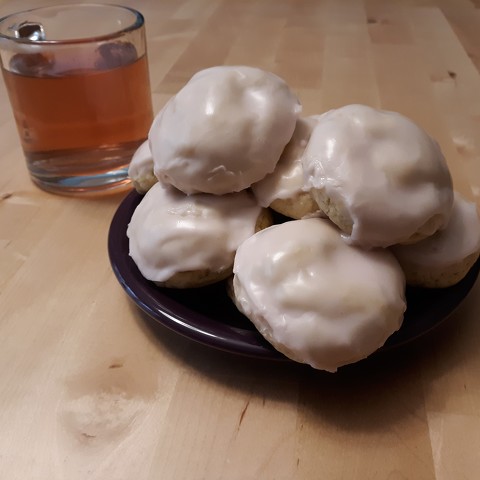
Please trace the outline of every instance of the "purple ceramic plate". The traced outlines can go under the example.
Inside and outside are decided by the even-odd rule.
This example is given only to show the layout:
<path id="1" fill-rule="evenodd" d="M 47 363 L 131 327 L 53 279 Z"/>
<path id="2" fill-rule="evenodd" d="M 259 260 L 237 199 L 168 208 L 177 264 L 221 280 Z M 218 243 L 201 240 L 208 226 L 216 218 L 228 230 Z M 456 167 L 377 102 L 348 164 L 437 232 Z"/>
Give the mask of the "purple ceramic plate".
<path id="1" fill-rule="evenodd" d="M 259 358 L 285 360 L 286 358 L 265 341 L 252 324 L 236 308 L 227 295 L 224 282 L 211 286 L 198 289 L 179 290 L 160 288 L 143 278 L 129 254 L 129 245 L 126 230 L 131 217 L 142 196 L 133 191 L 123 201 L 113 217 L 108 236 L 108 249 L 112 268 L 118 280 L 127 293 L 140 308 L 148 314 L 148 318 L 154 322 L 161 324 L 190 339 L 212 347 L 233 353 Z M 465 278 L 455 286 L 446 289 L 436 290 L 407 288 L 407 310 L 403 324 L 400 330 L 391 336 L 381 350 L 385 351 L 409 342 L 427 333 L 447 318 L 462 301 L 474 285 L 480 269 L 480 261 L 477 262 Z"/>

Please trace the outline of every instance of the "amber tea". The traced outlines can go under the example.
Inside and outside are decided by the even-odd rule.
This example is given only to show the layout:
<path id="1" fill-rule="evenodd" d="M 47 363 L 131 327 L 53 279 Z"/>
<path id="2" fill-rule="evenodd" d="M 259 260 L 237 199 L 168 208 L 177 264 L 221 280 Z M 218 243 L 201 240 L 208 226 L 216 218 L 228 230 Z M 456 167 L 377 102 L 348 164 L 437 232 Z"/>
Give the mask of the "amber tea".
<path id="1" fill-rule="evenodd" d="M 135 149 L 145 139 L 152 120 L 152 112 L 147 65 L 145 56 L 128 65 L 106 70 L 82 70 L 65 72 L 60 76 L 43 75 L 36 77 L 3 70 L 4 77 L 25 155 L 32 171 L 41 171 L 45 162 L 60 174 L 75 174 L 76 170 L 92 174 L 107 171 L 112 167 L 111 160 L 120 149 Z M 104 157 L 107 150 L 110 154 L 99 162 L 98 157 Z"/>

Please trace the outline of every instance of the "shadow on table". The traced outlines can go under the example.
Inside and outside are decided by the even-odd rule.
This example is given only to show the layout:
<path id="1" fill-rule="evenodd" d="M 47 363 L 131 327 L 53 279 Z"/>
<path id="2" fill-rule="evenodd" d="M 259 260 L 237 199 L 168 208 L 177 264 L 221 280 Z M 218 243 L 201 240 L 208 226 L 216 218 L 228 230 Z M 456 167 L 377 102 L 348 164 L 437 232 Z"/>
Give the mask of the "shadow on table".
<path id="1" fill-rule="evenodd" d="M 259 360 L 219 351 L 193 342 L 155 323 L 132 304 L 132 309 L 140 327 L 167 354 L 175 358 L 181 368 L 205 376 L 208 381 L 219 382 L 226 388 L 239 390 L 245 394 L 277 402 L 295 402 L 303 421 L 315 424 L 328 422 L 340 429 L 365 431 L 382 429 L 404 419 L 421 417 L 431 384 L 456 369 L 461 368 L 476 358 L 480 341 L 480 323 L 477 319 L 480 312 L 473 299 L 478 296 L 480 288 L 478 283 L 466 300 L 453 315 L 435 330 L 407 345 L 378 354 L 356 364 L 344 367 L 334 374 L 315 370 L 307 366 L 288 361 Z M 447 399 L 435 398 L 436 402 L 442 403 Z"/>

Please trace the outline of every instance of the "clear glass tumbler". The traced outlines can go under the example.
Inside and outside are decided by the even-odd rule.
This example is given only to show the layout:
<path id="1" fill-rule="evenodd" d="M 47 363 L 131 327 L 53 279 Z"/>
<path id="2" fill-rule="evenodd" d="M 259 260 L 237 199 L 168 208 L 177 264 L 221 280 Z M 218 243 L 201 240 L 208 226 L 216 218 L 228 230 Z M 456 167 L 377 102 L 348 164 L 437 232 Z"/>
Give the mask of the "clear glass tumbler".
<path id="1" fill-rule="evenodd" d="M 2 71 L 27 164 L 32 179 L 40 188 L 57 193 L 72 194 L 94 194 L 109 193 L 128 186 L 128 165 L 135 150 L 146 138 L 153 118 L 143 15 L 133 9 L 121 6 L 94 4 L 71 4 L 39 8 L 10 15 L 0 19 L 0 52 Z"/>

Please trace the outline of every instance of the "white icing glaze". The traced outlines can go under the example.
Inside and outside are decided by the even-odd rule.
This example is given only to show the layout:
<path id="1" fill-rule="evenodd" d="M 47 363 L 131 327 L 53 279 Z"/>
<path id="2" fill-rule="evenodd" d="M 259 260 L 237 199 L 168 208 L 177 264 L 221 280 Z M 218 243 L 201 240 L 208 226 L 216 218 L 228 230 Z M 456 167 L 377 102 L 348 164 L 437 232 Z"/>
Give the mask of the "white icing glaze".
<path id="1" fill-rule="evenodd" d="M 148 139 L 141 144 L 135 152 L 129 165 L 128 174 L 131 179 L 134 180 L 140 179 L 149 176 L 153 173 L 153 159 L 149 145 Z"/>
<path id="2" fill-rule="evenodd" d="M 363 105 L 349 105 L 323 114 L 314 129 L 302 160 L 306 177 L 306 184 L 327 195 L 333 204 L 342 204 L 352 219 L 353 229 L 349 241 L 366 247 L 387 246 L 406 241 L 434 216 L 439 214 L 443 227 L 448 221 L 453 201 L 452 181 L 445 160 L 437 143 L 413 122 L 398 113 L 377 110 Z"/>
<path id="3" fill-rule="evenodd" d="M 244 192 L 221 196 L 203 194 L 188 196 L 171 187 L 158 182 L 146 194 L 134 212 L 127 230 L 130 244 L 130 254 L 143 276 L 149 280 L 162 282 L 169 279 L 178 272 L 206 269 L 220 272 L 232 266 L 235 252 L 239 244 L 254 233 L 256 222 L 261 210 L 251 194 Z"/>
<path id="4" fill-rule="evenodd" d="M 405 262 L 411 265 L 417 265 L 421 267 L 446 268 L 458 264 L 470 255 L 480 250 L 480 221 L 475 204 L 466 200 L 456 191 L 453 208 L 449 223 L 444 230 L 438 232 L 426 239 L 411 245 L 401 245 L 393 247 L 392 250 L 401 263 Z"/>
<path id="5" fill-rule="evenodd" d="M 318 116 L 312 116 L 298 119 L 293 136 L 283 152 L 273 172 L 252 186 L 252 190 L 261 206 L 268 207 L 275 199 L 285 199 L 294 197 L 303 191 L 309 191 L 305 186 L 303 170 L 301 159 Z"/>
<path id="6" fill-rule="evenodd" d="M 332 371 L 343 365 L 357 361 L 369 355 L 382 346 L 388 337 L 400 327 L 406 306 L 404 296 L 405 280 L 402 270 L 392 254 L 386 250 L 365 250 L 351 246 L 344 242 L 338 230 L 326 219 L 304 219 L 273 226 L 259 232 L 249 238 L 238 248 L 234 265 L 234 289 L 237 306 L 255 325 L 262 335 L 279 350 L 294 360 L 309 364 L 315 368 Z"/>
<path id="7" fill-rule="evenodd" d="M 236 67 L 221 66 L 200 71 L 170 100 L 154 120 L 149 135 L 157 177 L 173 185 L 188 194 L 202 192 L 219 195 L 244 189 L 273 171 L 285 146 L 292 136 L 301 107 L 297 99 L 284 81 L 275 75 L 256 68 L 240 66 Z"/>

